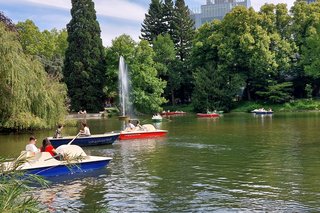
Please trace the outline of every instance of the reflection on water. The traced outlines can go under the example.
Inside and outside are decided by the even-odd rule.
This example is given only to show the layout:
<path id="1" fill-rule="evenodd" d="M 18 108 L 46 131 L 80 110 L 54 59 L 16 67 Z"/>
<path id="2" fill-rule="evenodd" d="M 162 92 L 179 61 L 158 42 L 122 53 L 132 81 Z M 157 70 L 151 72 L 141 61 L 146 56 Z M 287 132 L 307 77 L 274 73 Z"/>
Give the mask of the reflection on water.
<path id="1" fill-rule="evenodd" d="M 320 143 L 319 139 L 320 117 L 315 113 L 291 114 L 276 114 L 272 116 L 255 117 L 249 114 L 226 114 L 220 119 L 198 119 L 193 115 L 178 117 L 172 117 L 170 122 L 161 122 L 161 128 L 169 130 L 168 136 L 163 138 L 155 139 L 124 141 L 118 141 L 110 146 L 88 147 L 84 149 L 88 154 L 114 157 L 107 169 L 97 171 L 76 176 L 66 176 L 53 179 L 49 189 L 35 191 L 44 205 L 52 212 L 183 212 L 210 212 L 214 211 L 267 212 L 320 212 L 320 195 Z M 112 120 L 97 120 L 90 123 L 91 130 L 98 132 L 115 130 L 122 125 L 117 119 Z M 19 144 L 15 136 L 7 136 L 6 140 Z"/>

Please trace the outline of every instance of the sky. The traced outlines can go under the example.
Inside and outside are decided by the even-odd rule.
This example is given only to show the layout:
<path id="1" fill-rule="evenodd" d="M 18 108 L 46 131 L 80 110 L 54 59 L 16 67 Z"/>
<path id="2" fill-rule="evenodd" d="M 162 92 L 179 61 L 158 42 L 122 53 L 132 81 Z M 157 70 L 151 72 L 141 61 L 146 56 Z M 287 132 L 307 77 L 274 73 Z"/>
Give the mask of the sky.
<path id="1" fill-rule="evenodd" d="M 104 46 L 110 46 L 113 39 L 125 33 L 131 36 L 134 40 L 138 41 L 141 29 L 141 25 L 148 10 L 151 0 L 92 0 L 94 1 L 101 30 L 101 35 Z M 59 29 L 66 28 L 66 24 L 68 24 L 71 18 L 70 12 L 71 6 L 71 0 L 0 0 L 0 10 L 15 23 L 29 19 L 30 19 L 42 30 L 46 29 L 50 30 L 54 28 Z M 290 8 L 293 4 L 294 0 L 251 0 L 251 5 L 257 12 L 264 3 L 286 3 Z M 199 9 L 201 4 L 205 4 L 206 0 L 184 0 L 190 9 Z"/>

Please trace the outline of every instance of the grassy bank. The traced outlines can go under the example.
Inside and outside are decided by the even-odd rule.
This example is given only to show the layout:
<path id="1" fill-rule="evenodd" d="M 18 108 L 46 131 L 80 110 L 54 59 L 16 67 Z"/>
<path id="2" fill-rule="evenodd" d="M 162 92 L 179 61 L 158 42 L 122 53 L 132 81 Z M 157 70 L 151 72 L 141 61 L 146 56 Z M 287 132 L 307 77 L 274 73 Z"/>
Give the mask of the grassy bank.
<path id="1" fill-rule="evenodd" d="M 230 111 L 233 112 L 250 112 L 255 109 L 264 108 L 268 110 L 270 107 L 273 111 L 278 112 L 288 112 L 309 111 L 316 111 L 320 110 L 320 99 L 313 100 L 307 99 L 298 99 L 296 100 L 282 104 L 276 104 L 260 101 L 243 101 L 236 103 L 234 108 Z M 164 106 L 164 110 L 177 111 L 194 112 L 192 104 L 184 104 L 186 105 Z"/>
<path id="2" fill-rule="evenodd" d="M 282 104 L 275 104 L 264 102 L 253 102 L 245 101 L 239 102 L 236 106 L 231 112 L 250 112 L 255 109 L 263 108 L 267 109 L 271 108 L 273 111 L 278 112 L 286 112 L 307 111 L 315 111 L 320 110 L 320 100 L 300 99 L 286 103 Z"/>

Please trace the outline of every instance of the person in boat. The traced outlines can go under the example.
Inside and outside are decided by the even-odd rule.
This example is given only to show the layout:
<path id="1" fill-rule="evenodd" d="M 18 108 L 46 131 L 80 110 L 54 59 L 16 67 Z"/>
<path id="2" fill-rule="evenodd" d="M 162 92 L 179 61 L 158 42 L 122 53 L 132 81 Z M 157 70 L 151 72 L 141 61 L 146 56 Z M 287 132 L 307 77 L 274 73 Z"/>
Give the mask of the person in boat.
<path id="1" fill-rule="evenodd" d="M 136 130 L 136 126 L 132 123 L 132 120 L 129 120 L 127 126 L 124 131 L 135 131 Z"/>
<path id="2" fill-rule="evenodd" d="M 25 150 L 28 151 L 32 152 L 34 154 L 38 152 L 40 152 L 40 150 L 36 147 L 35 143 L 36 144 L 37 139 L 33 136 L 32 135 L 29 139 L 29 143 L 26 145 Z"/>
<path id="3" fill-rule="evenodd" d="M 82 122 L 83 130 L 80 130 L 80 135 L 83 136 L 91 136 L 90 130 L 86 123 Z"/>
<path id="4" fill-rule="evenodd" d="M 146 129 L 142 126 L 140 125 L 140 121 L 138 119 L 136 127 L 140 128 L 138 129 L 141 130 L 145 131 Z"/>
<path id="5" fill-rule="evenodd" d="M 41 150 L 41 152 L 48 152 L 52 155 L 50 156 L 56 156 L 57 154 L 56 150 L 55 150 L 50 141 L 48 138 L 44 138 L 46 139 L 43 139 Z"/>
<path id="6" fill-rule="evenodd" d="M 62 136 L 62 134 L 61 134 L 63 126 L 60 124 L 58 125 L 58 129 L 56 130 L 54 135 L 53 138 L 61 138 Z"/>

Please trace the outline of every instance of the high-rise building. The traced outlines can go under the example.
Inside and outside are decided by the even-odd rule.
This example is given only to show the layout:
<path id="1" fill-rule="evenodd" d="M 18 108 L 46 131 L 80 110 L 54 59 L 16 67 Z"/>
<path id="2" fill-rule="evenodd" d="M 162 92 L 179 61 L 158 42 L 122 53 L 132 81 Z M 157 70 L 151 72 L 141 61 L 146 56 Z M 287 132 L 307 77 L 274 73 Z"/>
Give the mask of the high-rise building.
<path id="1" fill-rule="evenodd" d="M 203 24 L 206 22 L 209 22 L 215 19 L 219 19 L 219 20 L 223 19 L 223 17 L 235 7 L 240 5 L 244 6 L 248 8 L 252 5 L 251 4 L 250 0 L 206 0 L 206 4 L 205 5 L 201 5 L 201 9 L 200 12 L 195 12 L 191 11 L 191 17 L 194 21 L 195 23 L 195 27 L 198 28 Z"/>
<path id="2" fill-rule="evenodd" d="M 316 1 L 317 0 L 306 0 L 308 4 Z"/>

